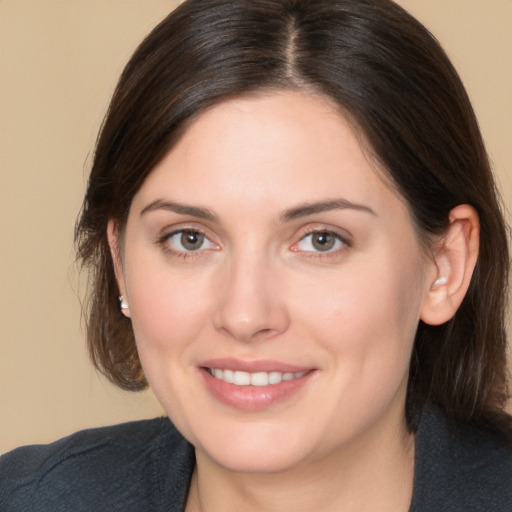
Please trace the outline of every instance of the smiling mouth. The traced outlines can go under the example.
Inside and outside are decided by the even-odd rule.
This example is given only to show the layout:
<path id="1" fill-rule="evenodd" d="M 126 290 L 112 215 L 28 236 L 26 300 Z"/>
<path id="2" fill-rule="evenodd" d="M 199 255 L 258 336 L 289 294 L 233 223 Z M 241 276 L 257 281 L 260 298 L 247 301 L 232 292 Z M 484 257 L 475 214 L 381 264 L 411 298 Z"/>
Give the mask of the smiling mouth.
<path id="1" fill-rule="evenodd" d="M 297 379 L 305 375 L 308 371 L 294 372 L 280 372 L 276 371 L 268 372 L 256 372 L 252 373 L 243 371 L 236 371 L 227 369 L 213 368 L 206 368 L 209 374 L 215 378 L 224 382 L 238 386 L 262 386 L 275 385 L 285 381 L 289 381 Z"/>

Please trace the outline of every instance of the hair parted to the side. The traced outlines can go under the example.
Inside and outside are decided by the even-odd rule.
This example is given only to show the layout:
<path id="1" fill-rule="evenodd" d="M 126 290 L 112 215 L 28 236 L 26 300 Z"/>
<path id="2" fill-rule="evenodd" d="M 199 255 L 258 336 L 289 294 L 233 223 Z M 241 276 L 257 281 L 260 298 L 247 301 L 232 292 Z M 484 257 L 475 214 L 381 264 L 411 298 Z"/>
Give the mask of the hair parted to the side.
<path id="1" fill-rule="evenodd" d="M 509 260 L 507 231 L 484 145 L 472 107 L 458 75 L 436 40 L 424 27 L 391 0 L 187 0 L 159 24 L 139 46 L 121 76 L 99 136 L 86 196 L 76 230 L 78 258 L 92 275 L 87 314 L 87 337 L 94 365 L 123 389 L 139 390 L 147 385 L 137 354 L 131 322 L 119 312 L 118 293 L 107 237 L 107 223 L 112 218 L 122 234 L 132 199 L 149 173 L 179 138 L 190 122 L 207 108 L 233 96 L 290 88 L 308 90 L 330 97 L 351 117 L 371 150 L 409 206 L 419 237 L 425 243 L 447 228 L 450 209 L 460 204 L 471 204 L 480 216 L 481 234 L 479 259 L 468 293 L 452 321 L 436 327 L 419 323 L 411 365 L 407 403 L 434 403 L 444 408 L 451 417 L 469 421 L 495 421 L 506 417 L 502 411 L 507 398 L 506 341 L 505 323 Z"/>

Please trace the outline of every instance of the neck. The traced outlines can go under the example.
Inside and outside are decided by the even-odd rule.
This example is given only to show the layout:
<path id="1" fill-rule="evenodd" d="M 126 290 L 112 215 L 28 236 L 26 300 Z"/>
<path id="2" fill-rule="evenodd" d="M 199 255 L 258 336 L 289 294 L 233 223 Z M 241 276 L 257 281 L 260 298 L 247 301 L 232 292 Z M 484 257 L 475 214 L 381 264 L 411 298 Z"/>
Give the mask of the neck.
<path id="1" fill-rule="evenodd" d="M 291 510 L 295 512 L 311 512 L 321 510 L 327 512 L 362 512 L 378 510 L 382 512 L 406 512 L 409 508 L 412 496 L 414 469 L 414 438 L 403 424 L 400 428 L 375 437 L 375 433 L 369 433 L 350 446 L 317 460 L 311 460 L 285 471 L 277 473 L 236 473 L 218 465 L 201 451 L 196 451 L 197 465 L 193 476 L 186 512 L 224 512 L 228 510 L 241 510 L 248 512 L 264 510 L 268 512 Z"/>

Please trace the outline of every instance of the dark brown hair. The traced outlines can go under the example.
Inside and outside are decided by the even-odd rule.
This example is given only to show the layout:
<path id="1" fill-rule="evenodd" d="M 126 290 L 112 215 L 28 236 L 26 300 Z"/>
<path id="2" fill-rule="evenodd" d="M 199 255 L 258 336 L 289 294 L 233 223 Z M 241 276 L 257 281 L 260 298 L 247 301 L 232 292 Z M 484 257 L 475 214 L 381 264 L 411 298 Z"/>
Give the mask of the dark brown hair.
<path id="1" fill-rule="evenodd" d="M 482 138 L 469 99 L 457 74 L 438 42 L 421 24 L 389 0 L 187 0 L 156 27 L 136 50 L 121 76 L 99 136 L 88 187 L 76 232 L 78 257 L 91 274 L 87 335 L 91 356 L 96 366 L 112 381 L 125 389 L 137 390 L 147 386 L 138 357 L 130 320 L 120 314 L 117 298 L 118 292 L 106 234 L 108 221 L 113 218 L 122 233 L 133 197 L 151 170 L 173 146 L 192 119 L 209 107 L 233 96 L 287 88 L 311 90 L 330 97 L 346 111 L 408 205 L 422 241 L 446 230 L 450 209 L 462 203 L 473 205 L 480 217 L 481 229 L 480 254 L 468 293 L 453 319 L 440 327 L 419 323 L 411 365 L 407 404 L 434 403 L 444 408 L 450 416 L 468 421 L 497 419 L 507 399 L 505 319 L 509 261 L 506 228 Z"/>

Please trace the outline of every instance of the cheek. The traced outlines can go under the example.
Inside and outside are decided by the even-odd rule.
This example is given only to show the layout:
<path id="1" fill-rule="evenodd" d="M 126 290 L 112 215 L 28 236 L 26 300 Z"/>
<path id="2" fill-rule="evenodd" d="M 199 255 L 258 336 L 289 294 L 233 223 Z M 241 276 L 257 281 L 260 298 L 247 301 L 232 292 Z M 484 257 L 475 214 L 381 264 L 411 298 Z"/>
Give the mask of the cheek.
<path id="1" fill-rule="evenodd" d="M 194 395 L 195 390 L 191 384 L 194 380 L 195 364 L 198 354 L 197 340 L 205 337 L 203 332 L 207 326 L 210 308 L 206 282 L 192 281 L 180 275 L 171 275 L 167 272 L 157 273 L 140 271 L 131 275 L 130 284 L 130 307 L 133 327 L 139 356 L 146 377 L 153 391 L 164 408 L 172 418 L 176 425 L 187 431 L 183 419 L 188 417 L 186 411 L 187 403 Z"/>
<path id="2" fill-rule="evenodd" d="M 305 312 L 310 311 L 306 316 L 314 319 L 319 326 L 336 325 L 340 331 L 356 329 L 373 331 L 377 329 L 383 333 L 393 327 L 407 326 L 418 321 L 421 301 L 421 272 L 418 267 L 397 269 L 383 264 L 364 264 L 355 265 L 323 282 L 311 282 L 307 287 L 308 293 L 295 294 Z"/>
<path id="3" fill-rule="evenodd" d="M 197 338 L 206 324 L 206 320 L 209 315 L 212 294 L 208 292 L 210 285 L 207 276 L 202 277 L 197 275 L 191 276 L 185 273 L 171 272 L 168 265 L 146 257 L 141 257 L 126 263 L 127 285 L 133 329 L 141 357 L 147 352 L 152 356 L 157 357 L 167 352 L 183 351 L 192 339 Z"/>
<path id="4" fill-rule="evenodd" d="M 333 277 L 331 281 L 318 286 L 310 285 L 308 294 L 303 294 L 297 306 L 301 311 L 294 316 L 302 319 L 303 327 L 310 335 L 321 342 L 328 351 L 336 354 L 336 364 L 345 367 L 338 374 L 363 375 L 370 381 L 394 374 L 401 374 L 407 371 L 414 338 L 419 319 L 420 306 L 422 301 L 422 264 L 416 253 L 412 254 L 408 264 L 394 266 L 395 256 L 392 251 L 381 251 L 379 258 L 372 258 L 347 266 L 347 270 Z"/>

